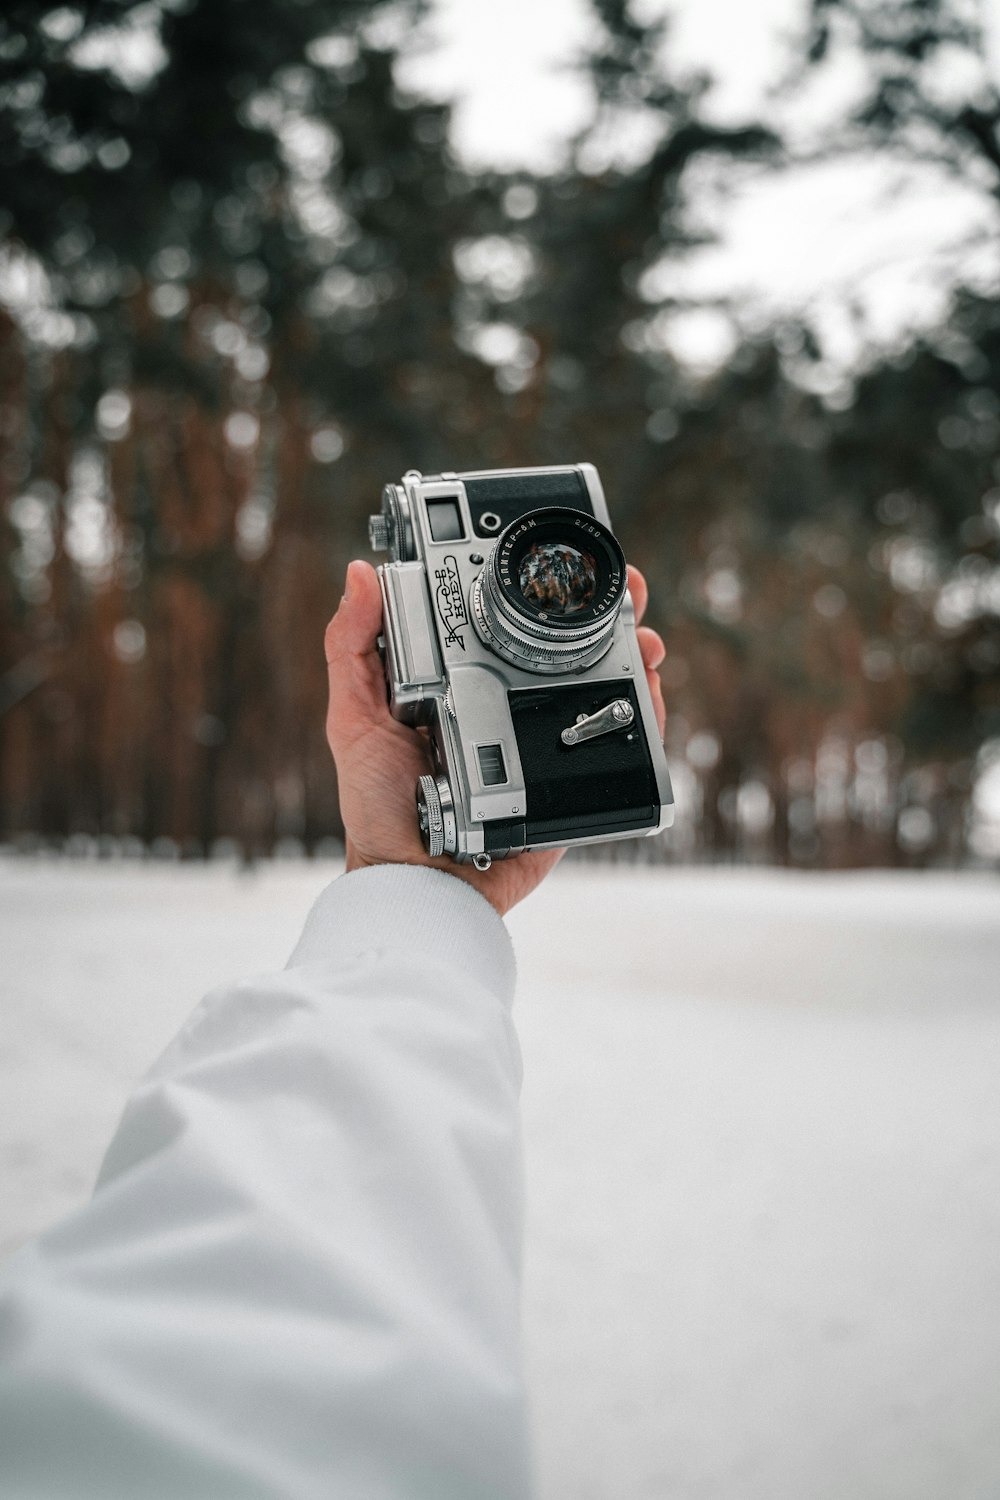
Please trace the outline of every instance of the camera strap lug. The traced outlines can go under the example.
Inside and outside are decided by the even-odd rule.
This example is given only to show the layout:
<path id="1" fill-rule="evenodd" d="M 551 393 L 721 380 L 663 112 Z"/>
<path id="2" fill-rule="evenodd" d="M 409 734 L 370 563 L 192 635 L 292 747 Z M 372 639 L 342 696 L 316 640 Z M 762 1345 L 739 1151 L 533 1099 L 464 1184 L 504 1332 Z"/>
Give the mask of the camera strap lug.
<path id="1" fill-rule="evenodd" d="M 590 716 L 580 715 L 574 724 L 561 731 L 561 741 L 568 746 L 573 746 L 585 741 L 628 727 L 634 722 L 635 714 L 632 704 L 626 699 L 618 698 Z"/>

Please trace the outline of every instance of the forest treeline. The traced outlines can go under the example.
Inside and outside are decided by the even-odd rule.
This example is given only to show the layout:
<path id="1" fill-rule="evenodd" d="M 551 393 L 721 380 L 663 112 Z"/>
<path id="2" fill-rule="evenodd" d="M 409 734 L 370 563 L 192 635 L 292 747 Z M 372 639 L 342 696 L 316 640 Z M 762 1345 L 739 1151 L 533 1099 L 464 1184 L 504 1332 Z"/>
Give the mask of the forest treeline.
<path id="1" fill-rule="evenodd" d="M 843 376 L 805 316 L 741 337 L 722 371 L 699 377 L 671 354 L 662 323 L 681 306 L 670 275 L 697 243 L 698 194 L 714 172 L 788 172 L 794 153 L 769 125 L 712 123 L 703 79 L 673 73 L 668 31 L 637 20 L 626 0 L 593 0 L 594 41 L 579 63 L 593 88 L 594 120 L 550 173 L 471 171 L 452 152 L 448 107 L 400 90 L 395 67 L 423 7 L 379 0 L 96 0 L 57 7 L 12 1 L 0 18 L 0 839 L 30 844 L 84 837 L 205 854 L 225 838 L 255 855 L 293 838 L 309 849 L 339 832 L 335 780 L 324 740 L 323 630 L 384 483 L 404 472 L 588 460 L 598 465 L 626 554 L 644 569 L 667 648 L 668 744 L 680 814 L 667 854 L 830 865 L 960 862 L 975 854 L 972 789 L 1000 742 L 1000 298 L 982 281 L 956 289 L 941 326 Z M 971 182 L 993 210 L 1000 204 L 1000 95 L 988 81 L 944 99 L 936 81 L 945 52 L 983 68 L 984 43 L 968 0 L 813 0 L 797 83 L 850 53 L 865 57 L 870 86 L 825 149 L 922 155 Z M 647 146 L 620 152 L 624 131 Z"/>

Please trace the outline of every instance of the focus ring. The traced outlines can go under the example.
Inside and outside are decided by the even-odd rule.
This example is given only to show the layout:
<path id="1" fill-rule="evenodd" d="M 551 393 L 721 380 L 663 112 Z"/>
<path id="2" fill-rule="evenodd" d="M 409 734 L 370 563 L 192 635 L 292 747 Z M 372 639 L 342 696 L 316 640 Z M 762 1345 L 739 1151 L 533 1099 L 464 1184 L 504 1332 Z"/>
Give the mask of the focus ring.
<path id="1" fill-rule="evenodd" d="M 611 617 L 598 631 L 592 631 L 583 641 L 566 639 L 542 642 L 519 636 L 509 628 L 504 616 L 489 597 L 489 584 L 484 585 L 485 569 L 475 580 L 472 591 L 473 621 L 479 636 L 487 646 L 513 665 L 535 672 L 552 675 L 588 666 L 600 659 L 610 647 L 615 616 Z"/>

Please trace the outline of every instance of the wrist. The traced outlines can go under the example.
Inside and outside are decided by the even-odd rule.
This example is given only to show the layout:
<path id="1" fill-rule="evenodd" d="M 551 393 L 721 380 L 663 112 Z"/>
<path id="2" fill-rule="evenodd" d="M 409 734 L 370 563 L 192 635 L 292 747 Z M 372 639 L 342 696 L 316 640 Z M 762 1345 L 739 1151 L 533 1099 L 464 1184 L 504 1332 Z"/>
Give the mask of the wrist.
<path id="1" fill-rule="evenodd" d="M 511 896 L 507 888 L 508 882 L 499 880 L 496 872 L 478 872 L 471 866 L 459 866 L 448 858 L 432 859 L 428 856 L 372 856 L 360 850 L 348 835 L 346 842 L 345 873 L 382 867 L 428 868 L 450 876 L 469 886 L 485 899 L 501 919 L 520 896 Z"/>
<path id="2" fill-rule="evenodd" d="M 404 948 L 414 963 L 423 962 L 422 955 L 445 954 L 482 974 L 485 983 L 509 999 L 513 988 L 514 966 L 510 939 L 493 902 L 481 903 L 482 892 L 451 870 L 400 862 L 369 860 L 331 883 L 317 900 L 289 964 L 346 962 L 360 948 Z"/>

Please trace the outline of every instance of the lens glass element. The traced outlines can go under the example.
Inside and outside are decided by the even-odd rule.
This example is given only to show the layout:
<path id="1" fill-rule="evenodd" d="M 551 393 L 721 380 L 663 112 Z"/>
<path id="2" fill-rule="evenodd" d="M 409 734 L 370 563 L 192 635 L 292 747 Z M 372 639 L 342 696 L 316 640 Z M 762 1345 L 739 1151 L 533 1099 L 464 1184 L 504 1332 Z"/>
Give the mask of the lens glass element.
<path id="1" fill-rule="evenodd" d="M 592 604 L 597 588 L 597 566 L 594 557 L 566 543 L 551 540 L 536 543 L 528 548 L 520 562 L 518 577 L 522 597 L 538 609 L 552 615 L 565 616 L 572 615 Z"/>

